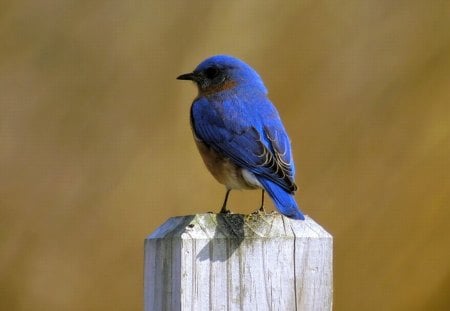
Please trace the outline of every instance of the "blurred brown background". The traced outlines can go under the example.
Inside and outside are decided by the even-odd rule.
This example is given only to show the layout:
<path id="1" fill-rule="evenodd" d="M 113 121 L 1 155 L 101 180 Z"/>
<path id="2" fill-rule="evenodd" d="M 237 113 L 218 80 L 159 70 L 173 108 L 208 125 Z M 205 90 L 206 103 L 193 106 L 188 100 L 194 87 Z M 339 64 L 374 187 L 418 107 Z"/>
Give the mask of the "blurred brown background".
<path id="1" fill-rule="evenodd" d="M 129 1 L 0 1 L 0 310 L 142 310 L 143 239 L 170 216 L 219 210 L 224 192 L 205 169 L 191 137 L 188 108 L 197 91 L 193 85 L 175 80 L 175 76 L 192 70 L 203 58 L 220 53 L 236 55 L 251 64 L 262 76 L 292 138 L 300 190 L 297 196 L 303 210 L 335 236 L 335 310 L 450 310 L 450 1 L 293 1 L 289 2 Z M 230 205 L 236 212 L 249 213 L 259 205 L 259 192 L 232 192 Z"/>

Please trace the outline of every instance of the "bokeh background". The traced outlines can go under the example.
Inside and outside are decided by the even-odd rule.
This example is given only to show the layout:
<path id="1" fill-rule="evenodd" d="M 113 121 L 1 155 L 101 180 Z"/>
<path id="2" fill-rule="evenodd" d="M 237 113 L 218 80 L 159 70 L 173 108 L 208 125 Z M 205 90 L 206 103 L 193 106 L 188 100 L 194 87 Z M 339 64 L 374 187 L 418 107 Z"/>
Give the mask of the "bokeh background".
<path id="1" fill-rule="evenodd" d="M 141 310 L 143 302 L 143 239 L 170 216 L 218 211 L 225 191 L 206 171 L 192 139 L 189 124 L 189 108 L 197 90 L 192 84 L 175 80 L 176 75 L 191 71 L 202 59 L 221 52 L 243 58 L 261 74 L 291 136 L 297 165 L 298 200 L 303 210 L 335 236 L 334 310 L 450 310 L 450 2 L 446 1 L 230 1 L 97 1 L 1 0 L 0 9 L 0 310 Z M 259 206 L 259 192 L 233 192 L 229 204 L 235 212 L 249 213 Z"/>

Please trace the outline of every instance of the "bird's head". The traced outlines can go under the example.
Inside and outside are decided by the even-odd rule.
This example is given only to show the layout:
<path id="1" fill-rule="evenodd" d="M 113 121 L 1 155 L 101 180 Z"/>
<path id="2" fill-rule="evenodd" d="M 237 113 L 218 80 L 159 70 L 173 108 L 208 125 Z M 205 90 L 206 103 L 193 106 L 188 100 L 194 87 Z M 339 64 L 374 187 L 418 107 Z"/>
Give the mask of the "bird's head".
<path id="1" fill-rule="evenodd" d="M 267 90 L 264 85 L 260 77 L 256 71 L 244 62 L 231 56 L 225 55 L 218 55 L 209 58 L 200 63 L 193 72 L 178 76 L 177 79 L 182 80 L 192 80 L 198 85 L 199 95 L 203 95 L 215 93 L 231 89 L 245 89 L 253 91 L 258 91 L 267 94 Z"/>

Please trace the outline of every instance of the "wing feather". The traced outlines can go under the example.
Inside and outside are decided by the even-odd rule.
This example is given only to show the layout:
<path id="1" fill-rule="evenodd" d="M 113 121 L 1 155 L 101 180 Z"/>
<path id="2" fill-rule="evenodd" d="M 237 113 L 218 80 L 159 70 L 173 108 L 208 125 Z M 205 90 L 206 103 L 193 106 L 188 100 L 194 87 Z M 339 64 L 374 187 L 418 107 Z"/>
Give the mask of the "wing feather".
<path id="1" fill-rule="evenodd" d="M 294 180 L 295 169 L 292 158 L 289 139 L 278 116 L 266 119 L 262 117 L 250 119 L 237 117 L 230 118 L 220 112 L 220 110 L 211 105 L 205 98 L 199 98 L 194 103 L 191 109 L 191 123 L 195 136 L 217 152 L 232 160 L 235 164 L 248 170 L 256 175 L 269 179 L 291 193 L 297 190 Z"/>

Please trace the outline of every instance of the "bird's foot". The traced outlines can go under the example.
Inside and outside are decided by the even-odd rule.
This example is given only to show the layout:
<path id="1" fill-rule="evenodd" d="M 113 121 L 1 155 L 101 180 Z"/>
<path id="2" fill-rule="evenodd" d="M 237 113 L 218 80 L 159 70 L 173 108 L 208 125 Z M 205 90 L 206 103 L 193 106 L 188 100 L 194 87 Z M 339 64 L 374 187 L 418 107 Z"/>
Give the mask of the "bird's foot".
<path id="1" fill-rule="evenodd" d="M 222 207 L 220 211 L 221 214 L 231 214 L 231 211 L 225 207 Z"/>
<path id="2" fill-rule="evenodd" d="M 252 213 L 250 214 L 255 215 L 267 215 L 267 213 L 263 204 L 261 207 L 257 209 Z"/>

